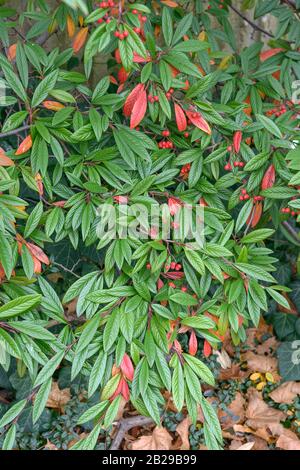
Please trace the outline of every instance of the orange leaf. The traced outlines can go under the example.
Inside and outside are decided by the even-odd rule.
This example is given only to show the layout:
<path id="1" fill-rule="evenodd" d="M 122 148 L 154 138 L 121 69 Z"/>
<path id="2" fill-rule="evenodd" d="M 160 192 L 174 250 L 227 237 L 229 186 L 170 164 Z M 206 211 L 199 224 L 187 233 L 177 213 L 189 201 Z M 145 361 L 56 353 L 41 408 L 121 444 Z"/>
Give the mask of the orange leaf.
<path id="1" fill-rule="evenodd" d="M 263 62 L 273 56 L 278 54 L 285 50 L 282 48 L 276 48 L 272 49 L 265 51 L 260 54 L 260 60 Z"/>
<path id="2" fill-rule="evenodd" d="M 140 92 L 144 90 L 144 85 L 142 84 L 138 84 L 131 92 L 127 97 L 123 108 L 123 112 L 126 117 L 130 117 L 135 103 Z"/>
<path id="3" fill-rule="evenodd" d="M 240 131 L 236 131 L 233 137 L 233 143 L 234 151 L 237 153 L 239 153 L 242 139 L 242 132 Z"/>
<path id="4" fill-rule="evenodd" d="M 190 336 L 189 343 L 189 354 L 193 356 L 195 356 L 197 352 L 198 348 L 198 345 L 197 338 L 194 331 L 192 331 Z"/>
<path id="5" fill-rule="evenodd" d="M 71 39 L 74 36 L 75 32 L 75 24 L 73 20 L 69 14 L 67 17 L 67 27 L 68 35 Z"/>
<path id="6" fill-rule="evenodd" d="M 51 264 L 50 263 L 50 261 L 46 254 L 45 254 L 41 248 L 32 243 L 28 242 L 26 242 L 26 245 L 32 255 L 36 258 L 41 262 L 47 265 Z"/>
<path id="7" fill-rule="evenodd" d="M 178 3 L 172 0 L 161 0 L 161 4 L 162 2 L 163 4 L 172 8 L 174 8 L 178 7 Z"/>
<path id="8" fill-rule="evenodd" d="M 264 175 L 261 186 L 261 189 L 264 190 L 270 188 L 274 185 L 275 179 L 276 177 L 275 168 L 273 164 L 271 164 Z"/>
<path id="9" fill-rule="evenodd" d="M 210 135 L 211 133 L 211 129 L 209 125 L 199 112 L 190 111 L 186 111 L 186 114 L 189 119 L 196 127 L 200 129 L 204 132 Z"/>
<path id="10" fill-rule="evenodd" d="M 73 49 L 75 53 L 78 53 L 85 43 L 87 38 L 88 31 L 89 31 L 88 27 L 86 27 L 81 29 L 80 29 L 76 36 L 75 37 L 73 43 Z"/>
<path id="11" fill-rule="evenodd" d="M 130 127 L 131 129 L 137 127 L 144 117 L 147 109 L 147 95 L 145 90 L 143 89 L 139 94 L 135 103 L 132 110 L 130 123 Z"/>
<path id="12" fill-rule="evenodd" d="M 0 147 L 0 166 L 1 166 L 5 167 L 14 166 L 14 162 L 8 157 L 5 154 L 4 150 Z"/>
<path id="13" fill-rule="evenodd" d="M 62 104 L 58 102 L 54 101 L 44 101 L 43 104 L 43 106 L 47 109 L 55 111 L 58 111 L 66 107 Z"/>
<path id="14" fill-rule="evenodd" d="M 187 122 L 186 117 L 182 108 L 176 103 L 175 103 L 174 107 L 175 111 L 175 115 L 177 127 L 180 132 L 186 130 L 187 126 Z"/>
<path id="15" fill-rule="evenodd" d="M 16 43 L 12 45 L 8 48 L 7 56 L 8 60 L 12 62 L 16 57 L 17 45 L 17 43 Z"/>
<path id="16" fill-rule="evenodd" d="M 262 203 L 261 202 L 257 202 L 254 206 L 252 210 L 250 215 L 247 220 L 247 224 L 248 226 L 251 222 L 251 227 L 254 228 L 258 223 L 259 222 L 262 215 L 263 209 Z"/>
<path id="17" fill-rule="evenodd" d="M 15 155 L 20 155 L 26 153 L 32 146 L 32 140 L 31 135 L 29 135 L 22 141 L 17 150 L 15 153 Z"/>

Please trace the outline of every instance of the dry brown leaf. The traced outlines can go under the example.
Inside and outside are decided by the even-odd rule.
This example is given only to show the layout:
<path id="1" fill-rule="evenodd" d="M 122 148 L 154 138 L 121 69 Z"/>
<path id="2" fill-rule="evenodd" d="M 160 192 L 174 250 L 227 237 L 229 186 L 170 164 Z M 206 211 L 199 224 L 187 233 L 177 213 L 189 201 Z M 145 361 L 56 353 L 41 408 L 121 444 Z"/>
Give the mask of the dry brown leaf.
<path id="1" fill-rule="evenodd" d="M 235 449 L 231 449 L 233 450 L 246 451 L 252 450 L 252 447 L 253 449 L 255 443 L 253 442 L 250 442 L 246 443 L 240 446 Z"/>
<path id="2" fill-rule="evenodd" d="M 53 382 L 49 396 L 47 402 L 46 407 L 51 408 L 57 409 L 62 413 L 64 412 L 64 408 L 66 404 L 70 401 L 71 397 L 70 389 L 69 388 L 63 389 L 64 390 L 59 389 L 58 384 L 57 382 Z"/>
<path id="3" fill-rule="evenodd" d="M 243 422 L 245 417 L 245 400 L 241 393 L 237 391 L 235 398 L 232 402 L 227 408 L 227 410 L 220 409 L 218 415 L 223 429 L 227 429 L 231 427 L 236 424 Z"/>
<path id="4" fill-rule="evenodd" d="M 280 448 L 284 450 L 300 450 L 300 441 L 296 435 L 296 434 L 292 433 L 294 434 L 294 437 L 288 436 L 284 434 L 280 435 L 276 443 L 276 447 Z"/>
<path id="5" fill-rule="evenodd" d="M 151 435 L 141 437 L 136 441 L 132 443 L 132 450 L 170 450 L 172 442 L 172 437 L 167 430 L 161 427 L 156 427 Z"/>
<path id="6" fill-rule="evenodd" d="M 56 451 L 59 450 L 55 445 L 48 440 L 47 439 L 47 443 L 44 447 L 44 450 L 52 451 Z"/>
<path id="7" fill-rule="evenodd" d="M 176 431 L 180 437 L 182 442 L 180 446 L 180 450 L 190 450 L 189 433 L 189 427 L 190 427 L 192 423 L 190 418 L 188 417 L 187 417 L 177 426 Z"/>
<path id="8" fill-rule="evenodd" d="M 217 357 L 216 361 L 220 364 L 222 369 L 228 369 L 231 367 L 232 363 L 230 356 L 228 354 L 225 349 L 220 350 L 222 351 L 218 351 L 214 350 L 214 353 Z"/>
<path id="9" fill-rule="evenodd" d="M 241 379 L 249 375 L 246 371 L 241 370 L 240 364 L 234 364 L 228 369 L 221 369 L 219 373 L 218 379 L 222 381 L 231 380 Z"/>
<path id="10" fill-rule="evenodd" d="M 256 350 L 257 354 L 263 355 L 267 353 L 268 354 L 269 354 L 277 349 L 279 343 L 278 342 L 274 336 L 273 336 L 269 338 L 260 345 L 257 346 Z"/>
<path id="11" fill-rule="evenodd" d="M 290 382 L 286 382 L 281 385 L 269 394 L 273 401 L 277 403 L 282 403 L 291 404 L 296 397 L 296 396 L 300 394 L 300 383 L 291 381 Z"/>
<path id="12" fill-rule="evenodd" d="M 273 373 L 271 372 L 276 372 L 278 368 L 278 362 L 277 358 L 268 356 L 260 355 L 256 354 L 251 351 L 247 351 L 244 355 L 243 353 L 243 359 L 247 361 L 248 368 L 253 372 L 259 372 L 264 373 L 268 372 Z"/>
<path id="13" fill-rule="evenodd" d="M 249 401 L 248 406 L 246 412 L 246 425 L 256 430 L 265 428 L 272 424 L 277 424 L 281 421 L 285 419 L 286 416 L 284 412 L 275 409 L 270 407 L 263 401 L 261 393 L 254 389 L 249 389 Z"/>

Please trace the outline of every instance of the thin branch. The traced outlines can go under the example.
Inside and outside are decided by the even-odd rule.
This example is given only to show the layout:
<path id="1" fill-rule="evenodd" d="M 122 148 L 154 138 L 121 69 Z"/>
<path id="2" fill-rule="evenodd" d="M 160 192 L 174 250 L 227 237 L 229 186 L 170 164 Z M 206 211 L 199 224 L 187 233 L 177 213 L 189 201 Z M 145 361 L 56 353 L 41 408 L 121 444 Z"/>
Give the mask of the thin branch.
<path id="1" fill-rule="evenodd" d="M 0 133 L 0 138 L 4 138 L 8 136 L 15 135 L 16 135 L 21 132 L 26 130 L 30 129 L 30 126 L 28 125 L 26 125 L 17 129 L 12 130 L 4 133 Z"/>
<path id="2" fill-rule="evenodd" d="M 274 38 L 274 34 L 270 33 L 255 23 L 251 20 L 245 15 L 240 12 L 237 8 L 232 5 L 229 4 L 228 6 L 239 16 L 245 21 L 255 30 L 259 31 L 264 34 L 272 38 Z"/>
<path id="3" fill-rule="evenodd" d="M 153 419 L 142 416 L 133 416 L 135 417 L 126 418 L 121 420 L 118 424 L 118 429 L 116 434 L 113 440 L 111 445 L 110 450 L 118 450 L 121 444 L 126 432 L 133 428 L 133 427 L 140 426 L 147 426 L 153 424 L 154 424 Z"/>
<path id="4" fill-rule="evenodd" d="M 296 241 L 299 243 L 300 243 L 300 238 L 298 233 L 287 221 L 283 221 L 282 224 L 284 227 L 295 240 Z"/>
<path id="5" fill-rule="evenodd" d="M 53 261 L 51 264 L 52 264 L 62 269 L 62 270 L 71 274 L 77 278 L 79 279 L 81 277 L 75 273 L 70 269 L 67 268 L 61 264 Z"/>

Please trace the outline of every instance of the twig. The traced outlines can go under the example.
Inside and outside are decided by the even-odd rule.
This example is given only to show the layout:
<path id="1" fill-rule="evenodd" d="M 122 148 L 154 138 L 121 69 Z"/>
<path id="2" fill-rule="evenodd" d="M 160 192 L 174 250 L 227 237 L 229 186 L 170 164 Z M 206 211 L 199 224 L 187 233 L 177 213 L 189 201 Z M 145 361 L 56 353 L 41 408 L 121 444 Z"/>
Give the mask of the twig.
<path id="1" fill-rule="evenodd" d="M 122 419 L 118 424 L 118 429 L 110 447 L 110 450 L 118 450 L 121 444 L 126 432 L 136 426 L 147 426 L 153 424 L 154 424 L 153 420 L 150 418 L 142 416 L 134 416 L 134 417 Z"/>
<path id="2" fill-rule="evenodd" d="M 70 269 L 67 268 L 61 264 L 56 262 L 52 262 L 51 264 L 52 264 L 71 274 L 77 278 L 79 279 L 81 277 L 75 273 Z"/>
<path id="3" fill-rule="evenodd" d="M 4 133 L 0 133 L 0 138 L 2 138 L 13 135 L 17 135 L 20 132 L 30 129 L 30 126 L 28 125 L 26 125 L 17 129 L 12 130 Z"/>
<path id="4" fill-rule="evenodd" d="M 293 228 L 287 221 L 283 221 L 282 224 L 293 238 L 299 243 L 300 243 L 300 238 L 298 232 L 295 230 Z"/>
<path id="5" fill-rule="evenodd" d="M 229 4 L 228 6 L 239 16 L 245 21 L 255 30 L 259 31 L 264 34 L 272 38 L 274 38 L 274 34 L 270 33 L 252 21 L 246 16 L 241 13 L 237 8 Z"/>

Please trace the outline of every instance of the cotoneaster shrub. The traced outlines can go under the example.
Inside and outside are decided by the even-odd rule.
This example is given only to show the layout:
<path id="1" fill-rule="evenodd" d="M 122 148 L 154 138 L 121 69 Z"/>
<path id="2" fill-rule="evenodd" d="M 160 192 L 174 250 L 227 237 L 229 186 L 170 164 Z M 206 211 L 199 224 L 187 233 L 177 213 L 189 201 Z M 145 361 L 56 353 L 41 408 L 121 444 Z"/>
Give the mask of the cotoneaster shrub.
<path id="1" fill-rule="evenodd" d="M 271 12 L 278 18 L 278 27 L 267 47 L 256 41 L 240 53 L 228 18 L 231 2 L 173 1 L 142 2 L 106 1 L 98 5 L 80 0 L 64 0 L 53 12 L 44 0 L 29 1 L 21 16 L 7 5 L 0 8 L 2 52 L 0 56 L 2 94 L 1 98 L 0 213 L 0 315 L 1 367 L 5 370 L 15 363 L 19 374 L 29 374 L 33 389 L 27 398 L 15 402 L 0 419 L 1 432 L 6 434 L 4 449 L 13 448 L 20 415 L 31 407 L 33 423 L 42 415 L 57 368 L 70 363 L 72 381 L 80 374 L 88 379 L 87 397 L 98 396 L 97 403 L 80 417 L 79 423 L 94 422 L 93 431 L 72 448 L 93 449 L 102 428 L 107 428 L 114 422 L 122 397 L 141 414 L 152 418 L 159 426 L 169 391 L 179 412 L 185 405 L 192 420 L 196 424 L 199 406 L 203 412 L 205 442 L 210 449 L 222 448 L 222 435 L 216 412 L 202 392 L 202 385 L 214 386 L 214 375 L 199 357 L 200 349 L 207 356 L 220 347 L 227 331 L 235 345 L 246 340 L 246 327 L 258 323 L 271 298 L 286 308 L 285 287 L 277 285 L 272 273 L 276 270 L 276 259 L 264 243 L 278 229 L 290 239 L 296 239 L 299 204 L 300 166 L 298 103 L 293 97 L 300 70 L 299 2 L 244 2 L 244 7 L 255 8 L 255 19 Z M 147 208 L 167 204 L 172 216 L 174 231 L 185 225 L 175 217 L 184 206 L 203 207 L 205 244 L 160 238 L 162 225 L 154 232 L 141 212 L 138 220 L 146 232 L 144 238 L 98 237 L 97 227 L 104 223 L 98 210 L 106 204 L 113 205 L 122 224 L 134 218 L 123 211 L 137 203 Z M 60 262 L 55 246 L 63 241 L 64 251 L 86 248 L 97 250 L 99 262 L 90 262 L 88 272 L 70 270 Z M 69 272 L 72 283 L 61 299 L 47 276 L 58 267 Z M 92 89 L 89 84 L 95 54 L 108 56 L 108 74 Z M 44 44 L 50 34 L 66 29 L 71 47 L 47 52 Z M 64 305 L 77 298 L 77 319 L 64 316 Z M 24 20 L 32 25 L 24 37 L 22 30 Z M 12 41 L 14 31 L 19 31 L 17 43 Z M 220 27 L 212 26 L 213 17 Z"/>

